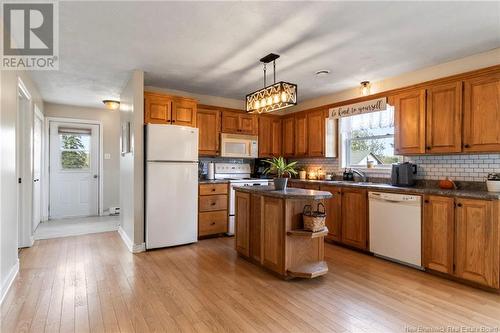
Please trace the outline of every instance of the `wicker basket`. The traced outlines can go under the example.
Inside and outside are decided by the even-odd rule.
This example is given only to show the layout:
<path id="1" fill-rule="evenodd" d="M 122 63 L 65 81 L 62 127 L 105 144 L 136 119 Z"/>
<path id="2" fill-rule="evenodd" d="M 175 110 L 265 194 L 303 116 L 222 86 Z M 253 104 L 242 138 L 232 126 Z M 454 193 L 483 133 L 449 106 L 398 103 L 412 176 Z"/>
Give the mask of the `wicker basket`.
<path id="1" fill-rule="evenodd" d="M 312 211 L 312 205 L 306 205 L 303 210 L 303 221 L 304 229 L 309 231 L 316 232 L 323 230 L 325 227 L 326 213 L 325 206 L 320 202 L 317 206 L 317 211 Z"/>

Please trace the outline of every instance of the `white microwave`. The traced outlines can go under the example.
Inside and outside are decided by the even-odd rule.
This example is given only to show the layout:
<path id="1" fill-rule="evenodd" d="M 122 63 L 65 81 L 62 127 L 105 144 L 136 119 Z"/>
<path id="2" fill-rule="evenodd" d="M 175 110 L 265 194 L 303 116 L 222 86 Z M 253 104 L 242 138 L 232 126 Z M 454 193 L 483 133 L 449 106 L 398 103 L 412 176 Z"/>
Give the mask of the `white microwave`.
<path id="1" fill-rule="evenodd" d="M 245 135 L 233 134 L 221 133 L 221 157 L 248 158 L 258 158 L 258 136 Z"/>

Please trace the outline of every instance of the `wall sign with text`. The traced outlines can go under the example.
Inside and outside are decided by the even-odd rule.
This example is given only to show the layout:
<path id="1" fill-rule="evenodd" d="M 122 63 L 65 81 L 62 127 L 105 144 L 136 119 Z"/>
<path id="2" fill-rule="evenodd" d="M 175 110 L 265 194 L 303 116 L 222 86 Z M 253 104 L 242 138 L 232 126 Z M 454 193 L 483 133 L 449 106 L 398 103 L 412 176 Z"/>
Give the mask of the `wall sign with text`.
<path id="1" fill-rule="evenodd" d="M 387 104 L 387 98 L 385 97 L 375 99 L 348 105 L 341 106 L 329 109 L 329 118 L 337 118 L 350 116 L 360 114 L 381 111 L 386 110 Z"/>

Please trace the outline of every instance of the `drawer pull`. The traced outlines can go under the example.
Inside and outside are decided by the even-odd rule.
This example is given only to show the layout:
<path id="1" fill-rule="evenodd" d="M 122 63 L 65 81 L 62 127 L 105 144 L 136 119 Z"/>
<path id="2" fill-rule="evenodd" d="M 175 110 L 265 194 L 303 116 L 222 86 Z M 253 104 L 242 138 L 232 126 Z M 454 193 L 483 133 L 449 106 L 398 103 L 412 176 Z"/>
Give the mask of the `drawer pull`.
<path id="1" fill-rule="evenodd" d="M 211 205 L 214 206 L 216 205 L 216 202 L 212 202 Z"/>
<path id="2" fill-rule="evenodd" d="M 215 192 L 217 190 L 214 188 L 212 188 L 212 192 Z"/>
<path id="3" fill-rule="evenodd" d="M 211 225 L 215 225 L 216 223 L 215 222 L 211 222 Z"/>

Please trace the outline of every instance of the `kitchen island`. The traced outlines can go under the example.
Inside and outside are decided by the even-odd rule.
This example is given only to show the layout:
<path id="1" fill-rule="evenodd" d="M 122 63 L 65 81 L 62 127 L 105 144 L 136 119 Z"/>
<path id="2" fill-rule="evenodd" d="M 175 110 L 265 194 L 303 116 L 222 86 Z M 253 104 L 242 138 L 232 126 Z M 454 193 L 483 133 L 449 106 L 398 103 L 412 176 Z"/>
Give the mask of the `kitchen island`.
<path id="1" fill-rule="evenodd" d="M 314 211 L 318 203 L 333 197 L 330 192 L 290 188 L 284 191 L 276 191 L 273 186 L 255 186 L 251 187 L 235 187 L 236 194 L 235 219 L 235 246 L 238 254 L 254 263 L 264 267 L 281 277 L 287 279 L 296 277 L 307 278 L 313 278 L 328 273 L 328 267 L 324 259 L 324 238 L 328 232 L 326 228 L 318 232 L 312 232 L 303 230 L 302 213 L 305 205 L 311 205 Z"/>

